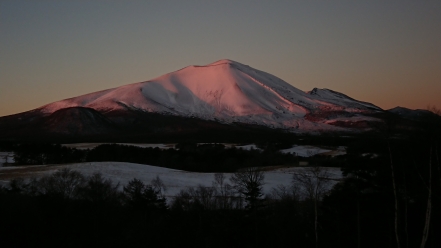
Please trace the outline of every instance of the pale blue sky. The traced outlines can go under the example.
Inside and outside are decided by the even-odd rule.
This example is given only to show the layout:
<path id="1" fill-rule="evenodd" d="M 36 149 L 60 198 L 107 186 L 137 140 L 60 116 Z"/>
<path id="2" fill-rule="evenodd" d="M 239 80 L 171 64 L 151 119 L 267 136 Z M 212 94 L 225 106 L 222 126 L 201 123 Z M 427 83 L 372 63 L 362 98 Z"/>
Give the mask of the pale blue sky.
<path id="1" fill-rule="evenodd" d="M 278 76 L 299 89 L 307 91 L 315 87 L 333 89 L 360 100 L 371 102 L 385 109 L 400 106 L 412 108 L 425 108 L 430 104 L 441 108 L 441 1 L 217 1 L 98 1 L 0 0 L 0 116 L 27 111 L 51 102 L 92 92 L 150 79 L 189 65 L 203 65 L 225 58 L 231 59 Z"/>

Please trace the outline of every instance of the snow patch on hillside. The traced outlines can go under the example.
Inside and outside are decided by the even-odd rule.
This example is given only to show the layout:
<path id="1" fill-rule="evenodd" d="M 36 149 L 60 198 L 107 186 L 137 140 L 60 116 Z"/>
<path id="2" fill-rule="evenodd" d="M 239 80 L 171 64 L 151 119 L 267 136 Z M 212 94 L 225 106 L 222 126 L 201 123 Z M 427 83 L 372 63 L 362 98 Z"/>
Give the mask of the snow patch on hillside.
<path id="1" fill-rule="evenodd" d="M 4 164 L 8 164 L 15 163 L 14 154 L 13 152 L 0 152 L 0 166 L 1 168 Z"/>
<path id="2" fill-rule="evenodd" d="M 249 144 L 251 145 L 247 145 L 235 146 L 236 148 L 249 151 L 252 150 L 256 150 L 261 151 L 263 150 L 259 148 L 254 144 Z"/>
<path id="3" fill-rule="evenodd" d="M 308 146 L 294 146 L 294 147 L 287 149 L 280 150 L 281 153 L 288 153 L 301 157 L 310 157 L 319 154 L 326 153 L 331 151 L 333 150 L 318 148 L 320 147 Z"/>
<path id="4" fill-rule="evenodd" d="M 100 145 L 107 144 L 115 144 L 120 145 L 133 146 L 143 148 L 154 148 L 165 149 L 174 148 L 176 144 L 160 144 L 140 143 L 74 143 L 72 144 L 62 144 L 62 146 L 81 150 L 92 149 Z"/>

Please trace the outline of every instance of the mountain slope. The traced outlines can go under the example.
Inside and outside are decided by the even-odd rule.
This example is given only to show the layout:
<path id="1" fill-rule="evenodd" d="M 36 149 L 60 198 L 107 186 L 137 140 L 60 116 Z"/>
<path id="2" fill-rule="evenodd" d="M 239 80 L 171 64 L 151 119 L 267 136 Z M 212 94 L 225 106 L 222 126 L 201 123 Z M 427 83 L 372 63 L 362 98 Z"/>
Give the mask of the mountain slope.
<path id="1" fill-rule="evenodd" d="M 51 133 L 57 133 L 75 135 L 95 135 L 104 134 L 117 131 L 116 125 L 110 120 L 104 116 L 100 113 L 93 109 L 81 107 L 71 107 L 58 110 L 47 117 L 44 122 L 43 129 Z"/>
<path id="2" fill-rule="evenodd" d="M 314 97 L 318 100 L 328 102 L 326 103 L 331 103 L 337 106 L 340 106 L 349 112 L 350 111 L 356 112 L 360 110 L 364 110 L 368 109 L 376 111 L 380 111 L 382 109 L 372 104 L 356 100 L 344 94 L 328 89 L 321 89 L 315 88 L 311 91 L 307 93 Z"/>

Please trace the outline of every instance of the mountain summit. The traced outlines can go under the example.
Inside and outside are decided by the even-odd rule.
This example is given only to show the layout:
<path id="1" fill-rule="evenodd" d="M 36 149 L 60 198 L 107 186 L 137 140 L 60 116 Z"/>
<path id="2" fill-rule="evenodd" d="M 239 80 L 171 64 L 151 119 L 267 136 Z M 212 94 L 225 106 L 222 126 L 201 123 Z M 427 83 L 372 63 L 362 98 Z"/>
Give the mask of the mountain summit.
<path id="1" fill-rule="evenodd" d="M 148 81 L 126 85 L 55 102 L 25 113 L 0 118 L 0 126 L 20 126 L 28 132 L 30 127 L 40 126 L 48 132 L 67 133 L 61 127 L 67 125 L 61 116 L 69 116 L 69 128 L 76 131 L 76 135 L 82 130 L 88 130 L 87 133 L 101 133 L 105 130 L 132 130 L 133 125 L 144 130 L 149 130 L 156 122 L 155 132 L 171 125 L 173 130 L 184 127 L 177 120 L 195 119 L 223 125 L 250 125 L 268 128 L 278 128 L 296 132 L 354 131 L 369 128 L 369 123 L 382 121 L 372 116 L 383 110 L 372 104 L 356 100 L 336 91 L 315 88 L 309 92 L 302 91 L 275 76 L 235 61 L 225 59 L 203 66 L 189 66 Z M 187 126 L 195 127 L 194 123 Z M 76 124 L 82 128 L 74 127 Z M 168 123 L 173 119 L 173 124 Z M 99 121 L 93 124 L 93 120 Z"/>

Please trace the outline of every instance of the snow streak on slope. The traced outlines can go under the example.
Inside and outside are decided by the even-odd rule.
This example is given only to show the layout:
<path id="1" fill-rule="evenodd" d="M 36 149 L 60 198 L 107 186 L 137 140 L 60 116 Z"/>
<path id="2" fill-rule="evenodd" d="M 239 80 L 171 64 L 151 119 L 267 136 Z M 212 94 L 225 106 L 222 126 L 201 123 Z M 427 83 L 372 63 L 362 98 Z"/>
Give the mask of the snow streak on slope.
<path id="1" fill-rule="evenodd" d="M 341 128 L 329 125 L 324 122 L 315 123 L 304 119 L 304 116 L 312 111 L 333 110 L 356 112 L 370 111 L 378 108 L 370 104 L 359 102 L 348 97 L 338 97 L 340 93 L 334 92 L 331 96 L 327 94 L 309 94 L 299 90 L 280 79 L 272 75 L 231 60 L 221 60 L 205 66 L 190 66 L 149 81 L 127 85 L 49 104 L 39 109 L 45 113 L 50 114 L 61 108 L 81 106 L 92 108 L 103 113 L 118 110 L 128 110 L 128 109 L 176 115 L 187 117 L 196 117 L 209 120 L 217 120 L 225 123 L 240 122 L 283 128 L 297 128 L 309 130 L 341 130 Z"/>

